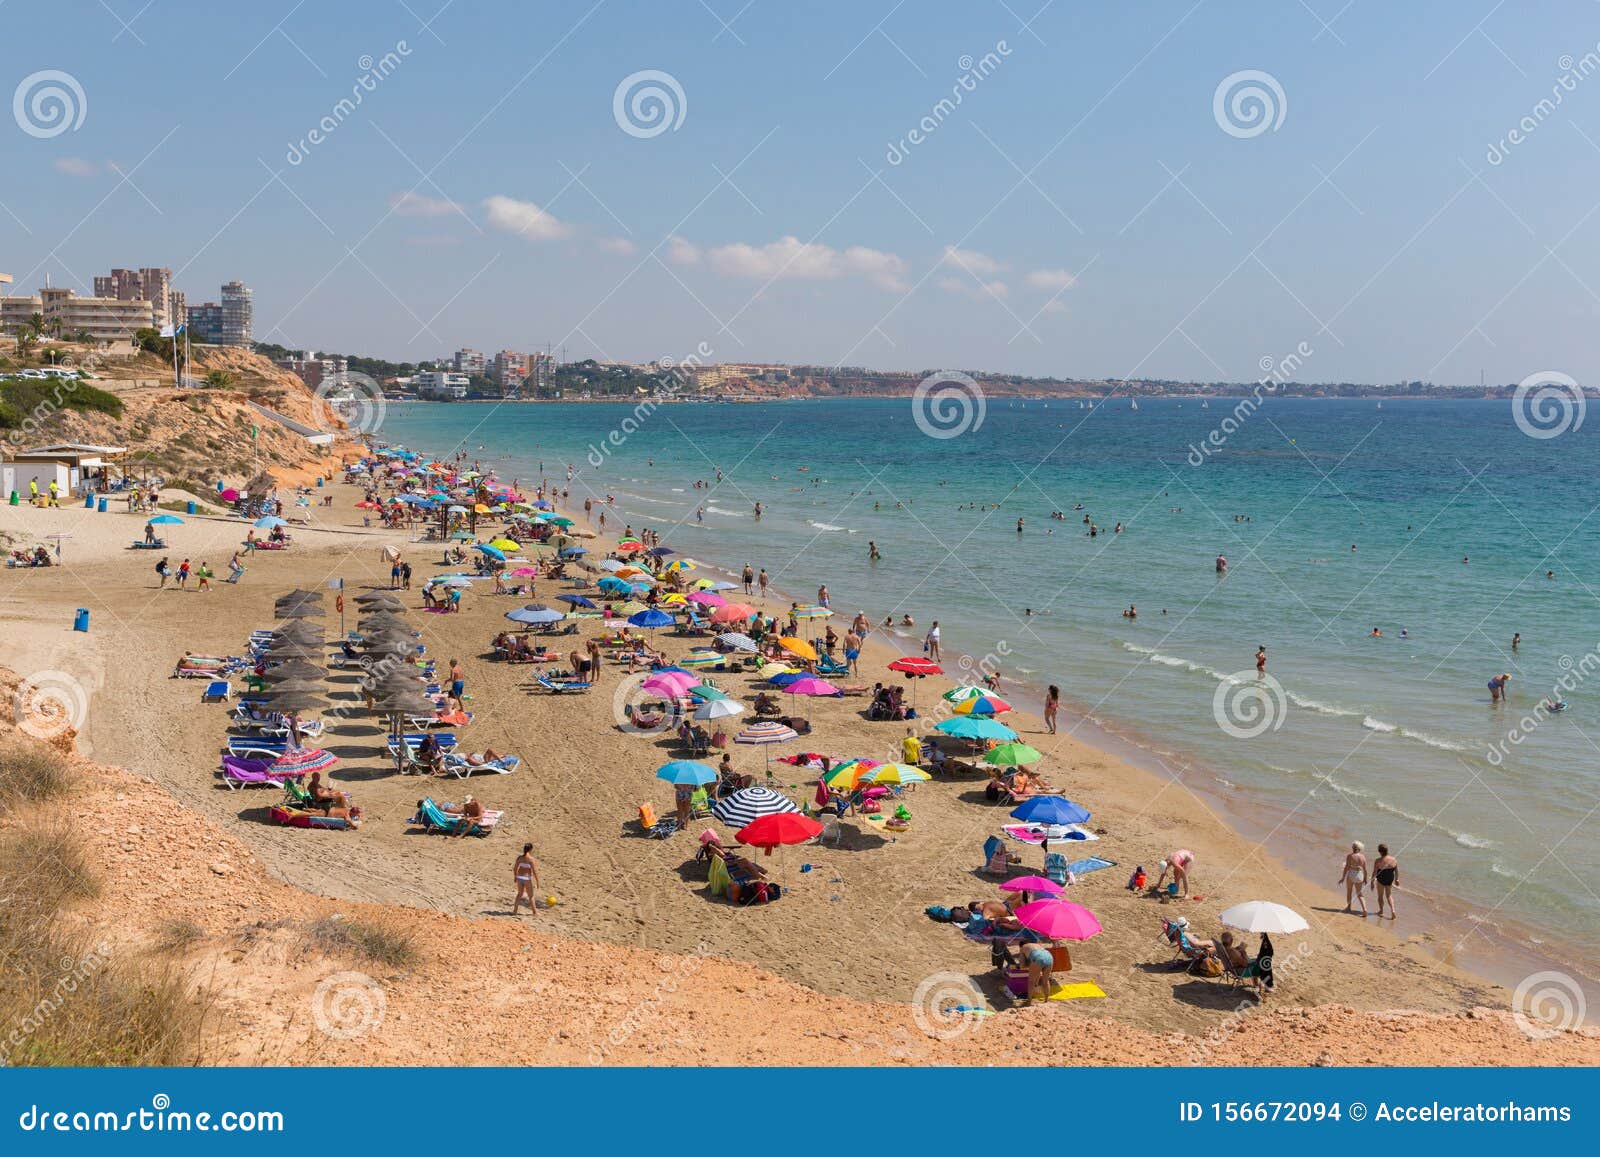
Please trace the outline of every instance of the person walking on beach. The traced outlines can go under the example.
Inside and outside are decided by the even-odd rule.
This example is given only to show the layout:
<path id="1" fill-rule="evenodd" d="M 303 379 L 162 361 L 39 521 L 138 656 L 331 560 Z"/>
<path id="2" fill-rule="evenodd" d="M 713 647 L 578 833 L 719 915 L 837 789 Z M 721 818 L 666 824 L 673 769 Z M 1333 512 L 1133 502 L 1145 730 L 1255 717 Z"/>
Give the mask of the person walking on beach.
<path id="1" fill-rule="evenodd" d="M 759 588 L 761 598 L 764 600 L 767 596 L 770 579 L 765 569 L 766 568 L 762 568 L 759 573 L 757 581 Z"/>
<path id="2" fill-rule="evenodd" d="M 742 577 L 743 590 L 744 594 L 748 596 L 753 594 L 753 586 L 755 579 L 755 573 L 749 564 L 746 564 L 743 569 L 741 579 Z"/>
<path id="3" fill-rule="evenodd" d="M 932 624 L 925 639 L 924 649 L 927 657 L 935 662 L 940 661 L 940 632 L 939 623 L 936 619 Z"/>
<path id="4" fill-rule="evenodd" d="M 1385 903 L 1388 907 L 1390 920 L 1397 917 L 1391 892 L 1399 887 L 1398 866 L 1397 860 L 1389 851 L 1386 844 L 1379 843 L 1378 848 L 1379 857 L 1373 866 L 1373 874 L 1371 886 L 1377 893 L 1378 913 L 1379 918 L 1383 918 Z"/>
<path id="5" fill-rule="evenodd" d="M 239 552 L 236 550 L 230 559 L 228 566 L 230 572 L 229 577 L 226 581 L 232 585 L 236 585 L 243 574 L 245 569 L 239 557 Z"/>
<path id="6" fill-rule="evenodd" d="M 1352 901 L 1359 900 L 1363 917 L 1369 915 L 1363 891 L 1366 884 L 1367 863 L 1363 844 L 1358 841 L 1352 843 L 1350 852 L 1346 855 L 1340 880 L 1346 887 L 1346 912 L 1353 912 Z"/>
<path id="7" fill-rule="evenodd" d="M 536 862 L 531 855 L 533 844 L 527 843 L 515 861 L 513 871 L 516 893 L 511 915 L 517 915 L 521 904 L 526 901 L 531 914 L 536 914 L 537 910 L 532 888 L 539 883 Z"/>
<path id="8" fill-rule="evenodd" d="M 184 558 L 178 569 L 177 578 L 177 587 L 181 590 L 185 590 L 191 573 L 191 566 L 189 558 Z"/>
<path id="9" fill-rule="evenodd" d="M 169 561 L 167 557 L 163 557 L 155 566 L 155 572 L 160 579 L 158 589 L 164 589 L 168 578 L 170 574 Z"/>
<path id="10" fill-rule="evenodd" d="M 207 562 L 203 560 L 196 572 L 198 580 L 197 591 L 202 592 L 210 592 L 211 588 L 210 583 L 210 579 L 213 574 L 209 567 Z"/>
<path id="11" fill-rule="evenodd" d="M 1511 677 L 1511 673 L 1502 673 L 1490 679 L 1487 685 L 1491 693 L 1491 702 L 1500 702 L 1505 700 L 1507 693 L 1507 685 Z"/>
<path id="12" fill-rule="evenodd" d="M 844 638 L 844 649 L 845 659 L 851 674 L 858 674 L 858 661 L 862 642 L 853 625 L 847 632 Z"/>
<path id="13" fill-rule="evenodd" d="M 412 567 L 408 562 L 402 561 L 400 565 L 401 585 L 403 590 L 411 590 Z"/>
<path id="14" fill-rule="evenodd" d="M 1259 676 L 1264 676 L 1266 671 L 1267 659 L 1267 655 L 1265 645 L 1260 645 L 1256 653 L 1255 658 L 1256 669 Z"/>
<path id="15" fill-rule="evenodd" d="M 1058 685 L 1049 685 L 1044 705 L 1044 720 L 1048 733 L 1053 735 L 1057 733 L 1057 716 L 1059 705 L 1060 692 Z"/>

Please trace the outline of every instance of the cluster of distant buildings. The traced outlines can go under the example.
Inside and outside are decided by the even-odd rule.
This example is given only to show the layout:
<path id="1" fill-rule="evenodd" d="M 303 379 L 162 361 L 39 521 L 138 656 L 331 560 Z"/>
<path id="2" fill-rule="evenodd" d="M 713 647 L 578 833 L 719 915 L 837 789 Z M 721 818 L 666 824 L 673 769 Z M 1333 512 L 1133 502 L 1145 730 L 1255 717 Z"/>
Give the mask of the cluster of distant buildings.
<path id="1" fill-rule="evenodd" d="M 441 368 L 417 373 L 409 384 L 420 397 L 438 400 L 462 400 L 485 382 L 495 387 L 501 397 L 515 399 L 527 392 L 533 394 L 550 385 L 554 378 L 555 360 L 549 352 L 524 353 L 507 349 L 491 355 L 469 348 L 463 348 L 437 362 Z"/>
<path id="2" fill-rule="evenodd" d="M 189 304 L 184 292 L 173 287 L 170 267 L 145 267 L 136 269 L 113 268 L 109 274 L 93 277 L 93 295 L 80 295 L 73 290 L 46 284 L 34 295 L 0 295 L 0 331 L 12 334 L 41 318 L 46 328 L 69 339 L 85 339 L 97 343 L 131 341 L 137 329 L 187 328 L 191 343 L 247 347 L 253 345 L 253 313 L 251 289 L 238 280 L 221 285 L 218 301 Z M 0 290 L 10 281 L 9 277 L 0 279 Z"/>

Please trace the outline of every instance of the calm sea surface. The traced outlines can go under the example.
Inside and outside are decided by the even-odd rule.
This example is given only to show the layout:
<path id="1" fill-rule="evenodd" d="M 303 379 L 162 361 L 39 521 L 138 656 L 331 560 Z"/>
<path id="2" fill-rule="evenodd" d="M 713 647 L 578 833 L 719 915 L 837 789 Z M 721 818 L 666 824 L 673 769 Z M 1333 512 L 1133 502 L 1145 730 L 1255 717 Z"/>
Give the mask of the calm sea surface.
<path id="1" fill-rule="evenodd" d="M 938 616 L 947 650 L 988 657 L 1027 708 L 1038 710 L 1034 689 L 1053 682 L 1097 723 L 1278 829 L 1277 838 L 1327 844 L 1330 884 L 1343 840 L 1387 841 L 1415 882 L 1456 899 L 1474 919 L 1547 932 L 1595 961 L 1600 951 L 1600 659 L 1600 524 L 1592 491 L 1600 472 L 1600 421 L 1544 440 L 1520 432 L 1509 402 L 1270 400 L 1209 457 L 1194 450 L 1231 412 L 1232 402 L 1119 399 L 1085 409 L 1075 401 L 990 401 L 980 426 L 951 439 L 926 436 L 905 400 L 665 406 L 608 449 L 632 407 L 613 405 L 391 405 L 381 437 L 443 454 L 459 447 L 526 481 L 576 468 L 572 499 L 613 497 L 615 523 L 655 527 L 679 553 L 727 567 L 766 566 L 777 586 L 808 602 L 826 581 L 836 612 L 913 617 L 921 631 Z M 1565 675 L 1569 710 L 1542 720 L 1523 720 Z M 1492 706 L 1485 681 L 1500 671 L 1513 673 L 1509 705 Z M 1274 685 L 1255 681 L 1254 652 L 1265 644 Z M 1535 723 L 1518 743 L 1507 740 L 1518 721 Z M 1087 513 L 1104 533 L 1088 537 Z M 869 539 L 884 557 L 869 563 Z"/>

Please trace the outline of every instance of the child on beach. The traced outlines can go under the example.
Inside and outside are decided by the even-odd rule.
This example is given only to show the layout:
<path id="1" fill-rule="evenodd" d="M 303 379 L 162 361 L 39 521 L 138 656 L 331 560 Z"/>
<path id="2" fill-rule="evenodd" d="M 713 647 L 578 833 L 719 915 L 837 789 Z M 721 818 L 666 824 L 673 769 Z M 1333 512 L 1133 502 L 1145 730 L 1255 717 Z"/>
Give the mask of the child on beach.
<path id="1" fill-rule="evenodd" d="M 211 589 L 209 580 L 213 575 L 206 562 L 202 561 L 196 573 L 198 579 L 197 590 L 201 592 L 209 592 Z"/>

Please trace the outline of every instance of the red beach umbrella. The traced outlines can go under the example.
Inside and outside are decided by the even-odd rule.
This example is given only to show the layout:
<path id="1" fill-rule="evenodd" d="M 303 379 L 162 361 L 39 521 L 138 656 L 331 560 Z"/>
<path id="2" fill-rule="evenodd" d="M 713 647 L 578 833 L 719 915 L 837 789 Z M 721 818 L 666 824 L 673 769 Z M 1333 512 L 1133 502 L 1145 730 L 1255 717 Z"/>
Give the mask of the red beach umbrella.
<path id="1" fill-rule="evenodd" d="M 944 668 L 926 658 L 917 656 L 905 656 L 895 660 L 888 664 L 888 669 L 914 676 L 924 676 L 942 674 Z"/>
<path id="2" fill-rule="evenodd" d="M 798 844 L 814 838 L 823 830 L 820 823 L 797 812 L 783 812 L 760 817 L 738 831 L 735 837 L 742 843 L 765 848 L 770 850 L 776 846 Z"/>

